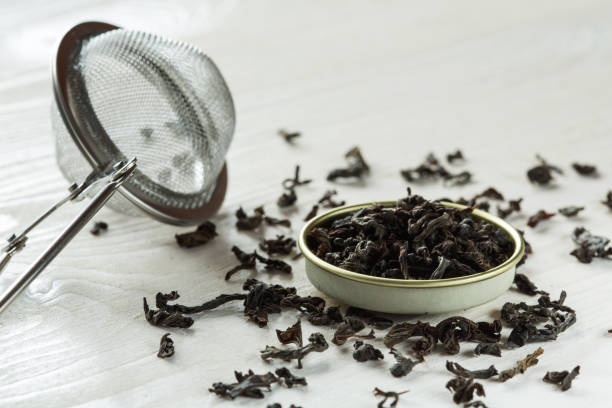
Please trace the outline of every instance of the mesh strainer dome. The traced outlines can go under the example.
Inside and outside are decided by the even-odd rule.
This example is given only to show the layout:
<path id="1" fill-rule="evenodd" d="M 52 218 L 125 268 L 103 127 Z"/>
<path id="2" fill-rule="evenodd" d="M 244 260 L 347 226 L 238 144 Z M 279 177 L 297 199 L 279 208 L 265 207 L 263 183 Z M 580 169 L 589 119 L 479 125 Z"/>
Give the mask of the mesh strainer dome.
<path id="1" fill-rule="evenodd" d="M 177 224 L 192 224 L 202 221 L 219 207 L 225 193 L 226 177 L 224 159 L 232 138 L 235 124 L 235 112 L 230 92 L 221 74 L 215 65 L 203 52 L 192 46 L 150 34 L 122 29 L 105 23 L 87 22 L 75 27 L 62 39 L 54 65 L 56 104 L 52 113 L 58 164 L 64 175 L 72 182 L 83 179 L 93 169 L 102 169 L 115 162 L 136 157 L 139 163 L 133 176 L 121 187 L 122 197 L 117 195 L 109 202 L 109 206 L 124 212 L 135 212 L 133 204 L 162 221 Z"/>

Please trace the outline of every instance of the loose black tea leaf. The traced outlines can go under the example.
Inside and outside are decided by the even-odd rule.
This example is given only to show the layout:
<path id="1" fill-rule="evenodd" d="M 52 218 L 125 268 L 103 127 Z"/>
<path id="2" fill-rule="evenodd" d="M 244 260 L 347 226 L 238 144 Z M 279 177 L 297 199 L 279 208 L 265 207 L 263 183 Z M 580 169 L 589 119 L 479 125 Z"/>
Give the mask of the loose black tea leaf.
<path id="1" fill-rule="evenodd" d="M 321 325 L 332 325 L 337 323 L 341 323 L 344 319 L 340 310 L 338 306 L 331 306 L 324 310 L 320 309 L 308 313 L 307 319 L 311 324 L 320 326 Z"/>
<path id="2" fill-rule="evenodd" d="M 489 187 L 481 193 L 477 195 L 473 198 L 474 202 L 477 198 L 484 197 L 496 200 L 504 200 L 504 196 L 499 191 L 492 187 Z"/>
<path id="3" fill-rule="evenodd" d="M 508 203 L 508 208 L 504 209 L 499 206 L 497 206 L 497 213 L 499 217 L 504 219 L 508 217 L 510 215 L 515 212 L 520 212 L 521 210 L 521 203 L 523 199 L 521 198 L 520 198 L 516 200 L 510 200 Z"/>
<path id="4" fill-rule="evenodd" d="M 610 242 L 610 239 L 602 236 L 593 235 L 583 227 L 577 227 L 573 232 L 572 239 L 578 247 L 573 251 L 570 254 L 576 257 L 581 263 L 591 263 L 594 257 L 607 258 L 612 255 L 612 247 L 607 247 Z"/>
<path id="5" fill-rule="evenodd" d="M 205 221 L 197 227 L 196 231 L 180 234 L 176 234 L 175 237 L 177 242 L 180 247 L 189 248 L 199 246 L 205 244 L 217 236 L 215 224 L 209 221 Z"/>
<path id="6" fill-rule="evenodd" d="M 406 181 L 411 182 L 421 182 L 430 180 L 443 179 L 446 185 L 461 185 L 466 184 L 471 181 L 472 176 L 470 172 L 466 171 L 453 175 L 442 165 L 434 155 L 430 153 L 422 164 L 415 168 L 411 168 L 399 171 Z"/>
<path id="7" fill-rule="evenodd" d="M 503 305 L 501 312 L 502 319 L 510 325 L 513 329 L 508 338 L 508 342 L 516 346 L 521 347 L 527 343 L 545 341 L 556 340 L 558 335 L 576 322 L 576 315 L 574 310 L 564 304 L 566 293 L 562 290 L 559 300 L 553 302 L 547 294 L 539 297 L 537 305 L 527 305 L 525 302 L 515 303 L 508 302 Z M 543 327 L 537 326 L 544 323 Z"/>
<path id="8" fill-rule="evenodd" d="M 524 373 L 528 368 L 537 364 L 539 362 L 538 358 L 544 351 L 540 346 L 535 352 L 526 356 L 523 360 L 519 360 L 513 368 L 500 372 L 498 377 L 501 382 L 504 382 L 515 376 L 515 375 Z"/>
<path id="9" fill-rule="evenodd" d="M 298 348 L 303 346 L 302 340 L 302 336 L 301 321 L 298 319 L 296 323 L 283 331 L 278 329 L 276 331 L 277 337 L 280 343 L 284 345 L 294 343 Z"/>
<path id="10" fill-rule="evenodd" d="M 495 320 L 491 323 L 485 322 L 475 322 L 462 316 L 454 316 L 441 321 L 436 327 L 437 337 L 447 353 L 452 354 L 457 354 L 460 350 L 460 342 L 464 341 L 481 342 L 485 343 L 498 342 L 501 337 L 501 332 L 502 326 L 500 320 Z"/>
<path id="11" fill-rule="evenodd" d="M 178 312 L 169 312 L 162 310 L 150 310 L 145 297 L 143 299 L 143 306 L 146 320 L 153 326 L 164 327 L 169 327 L 188 328 L 195 322 L 192 318 L 184 316 Z"/>
<path id="12" fill-rule="evenodd" d="M 289 228 L 291 227 L 291 223 L 289 219 L 280 219 L 267 216 L 264 216 L 264 220 L 267 225 L 274 226 L 279 226 L 277 225 L 283 226 Z"/>
<path id="13" fill-rule="evenodd" d="M 285 384 L 288 388 L 292 388 L 295 385 L 302 385 L 306 386 L 308 381 L 303 377 L 298 377 L 293 375 L 288 368 L 284 367 L 276 370 L 275 373 L 279 379 L 282 379 Z"/>
<path id="14" fill-rule="evenodd" d="M 234 267 L 227 272 L 225 276 L 225 281 L 229 280 L 234 274 L 242 270 L 255 270 L 256 266 L 257 255 L 255 251 L 251 253 L 246 253 L 236 246 L 233 246 L 231 250 L 234 254 L 240 263 L 240 264 Z"/>
<path id="15" fill-rule="evenodd" d="M 353 359 L 359 362 L 363 362 L 367 361 L 372 360 L 384 359 L 384 355 L 381 351 L 370 344 L 365 343 L 360 340 L 356 340 L 354 346 Z"/>
<path id="16" fill-rule="evenodd" d="M 479 382 L 474 382 L 474 378 L 469 378 L 457 377 L 447 382 L 446 387 L 449 391 L 453 392 L 453 401 L 457 404 L 465 403 L 470 402 L 473 398 L 475 393 L 479 396 L 485 396 L 484 387 Z"/>
<path id="17" fill-rule="evenodd" d="M 294 139 L 301 136 L 301 133 L 296 131 L 292 132 L 283 129 L 279 129 L 278 132 L 279 136 L 283 137 L 284 140 L 289 143 L 292 143 Z"/>
<path id="18" fill-rule="evenodd" d="M 546 220 L 556 215 L 555 213 L 548 213 L 544 210 L 539 210 L 537 213 L 530 217 L 529 218 L 527 222 L 527 225 L 532 228 L 536 227 L 538 223 L 544 220 Z"/>
<path id="19" fill-rule="evenodd" d="M 282 193 L 282 195 L 278 198 L 277 203 L 277 205 L 282 208 L 290 206 L 294 204 L 297 200 L 297 195 L 294 188 L 291 188 Z"/>
<path id="20" fill-rule="evenodd" d="M 553 178 L 552 173 L 554 172 L 559 174 L 563 174 L 562 170 L 556 166 L 551 165 L 546 162 L 543 158 L 536 154 L 536 157 L 540 164 L 528 170 L 527 175 L 530 182 L 541 185 L 547 185 Z"/>
<path id="21" fill-rule="evenodd" d="M 576 366 L 571 372 L 566 371 L 558 372 L 547 372 L 543 379 L 546 382 L 557 384 L 559 385 L 562 391 L 566 391 L 571 388 L 572 382 L 579 374 L 580 366 Z"/>
<path id="22" fill-rule="evenodd" d="M 365 328 L 365 323 L 358 319 L 348 316 L 347 316 L 341 324 L 337 328 L 332 339 L 332 343 L 339 346 L 344 344 L 350 337 L 356 337 L 358 332 Z"/>
<path id="23" fill-rule="evenodd" d="M 364 160 L 360 150 L 358 147 L 354 147 L 346 153 L 345 157 L 348 163 L 348 168 L 343 168 L 335 169 L 330 172 L 327 177 L 327 181 L 333 181 L 339 178 L 352 178 L 350 177 L 360 178 L 364 175 L 369 172 L 369 168 L 368 164 Z"/>
<path id="24" fill-rule="evenodd" d="M 399 400 L 399 395 L 404 394 L 410 390 L 406 390 L 401 392 L 387 391 L 383 391 L 377 387 L 373 390 L 375 397 L 382 397 L 383 399 L 377 404 L 377 408 L 384 408 L 385 403 L 388 399 L 392 400 L 390 402 L 389 408 L 395 408 Z"/>
<path id="25" fill-rule="evenodd" d="M 294 204 L 297 200 L 297 196 L 295 192 L 295 187 L 307 184 L 313 180 L 301 180 L 299 175 L 300 171 L 300 166 L 296 165 L 294 177 L 283 180 L 282 184 L 286 192 L 282 194 L 277 201 L 277 205 L 280 207 L 287 207 Z"/>
<path id="26" fill-rule="evenodd" d="M 261 351 L 261 358 L 265 360 L 272 359 L 270 358 L 279 359 L 288 362 L 295 359 L 298 363 L 298 368 L 302 369 L 302 359 L 311 352 L 323 352 L 329 347 L 324 337 L 321 333 L 312 333 L 308 339 L 309 343 L 302 347 L 290 349 L 280 349 L 276 347 L 267 345 L 265 349 Z"/>
<path id="27" fill-rule="evenodd" d="M 575 170 L 575 171 L 581 175 L 586 176 L 596 176 L 597 174 L 597 169 L 594 165 L 575 163 L 577 162 L 573 163 L 572 162 L 572 166 Z"/>
<path id="28" fill-rule="evenodd" d="M 171 333 L 167 333 L 162 336 L 160 343 L 159 350 L 157 354 L 158 357 L 163 359 L 172 356 L 174 353 L 174 344 L 173 340 L 169 337 Z"/>
<path id="29" fill-rule="evenodd" d="M 471 378 L 480 379 L 488 379 L 498 374 L 497 370 L 492 364 L 489 368 L 480 370 L 468 370 L 462 367 L 459 363 L 448 361 L 446 363 L 446 369 L 459 377 Z"/>
<path id="30" fill-rule="evenodd" d="M 447 161 L 452 164 L 453 163 L 456 161 L 464 161 L 465 159 L 461 150 L 457 149 L 455 152 L 447 154 L 446 157 Z"/>
<path id="31" fill-rule="evenodd" d="M 243 289 L 249 291 L 244 302 L 244 314 L 252 321 L 256 323 L 260 327 L 265 327 L 268 322 L 268 315 L 271 313 L 281 313 L 281 302 L 285 297 L 296 295 L 296 289 L 292 287 L 284 287 L 280 285 L 272 285 L 253 279 L 249 279 L 243 284 Z"/>
<path id="32" fill-rule="evenodd" d="M 558 209 L 558 212 L 567 217 L 572 217 L 577 215 L 580 211 L 584 210 L 585 207 L 571 206 L 567 206 L 569 207 L 565 207 Z"/>
<path id="33" fill-rule="evenodd" d="M 236 227 L 240 230 L 253 230 L 259 227 L 263 221 L 264 213 L 263 205 L 254 209 L 254 214 L 251 216 L 247 216 L 241 206 L 236 212 L 236 216 L 237 220 L 236 223 Z"/>
<path id="34" fill-rule="evenodd" d="M 543 291 L 538 289 L 536 285 L 525 275 L 520 273 L 516 273 L 514 279 L 514 283 L 519 291 L 530 296 L 534 296 L 539 294 L 542 295 L 548 295 L 548 292 Z"/>
<path id="35" fill-rule="evenodd" d="M 281 302 L 280 305 L 286 307 L 293 308 L 303 313 L 310 314 L 318 314 L 323 312 L 325 305 L 325 300 L 319 297 L 313 296 L 307 296 L 305 297 L 297 295 L 286 296 Z"/>
<path id="36" fill-rule="evenodd" d="M 321 199 L 319 199 L 318 203 L 322 205 L 323 207 L 328 208 L 335 208 L 341 206 L 345 204 L 344 200 L 338 202 L 338 201 L 333 200 L 333 196 L 337 194 L 337 190 L 327 190 Z"/>
<path id="37" fill-rule="evenodd" d="M 237 382 L 235 383 L 227 384 L 219 382 L 213 384 L 209 391 L 214 393 L 221 397 L 233 399 L 239 396 L 259 399 L 264 398 L 263 389 L 271 390 L 271 384 L 278 382 L 278 378 L 270 372 L 262 375 L 255 375 L 253 371 L 249 370 L 247 374 L 243 374 L 237 371 L 234 372 Z"/>
<path id="38" fill-rule="evenodd" d="M 273 271 L 280 272 L 288 274 L 292 272 L 292 267 L 287 263 L 279 259 L 266 258 L 254 252 L 257 260 L 258 261 L 266 265 L 265 269 L 269 271 Z"/>
<path id="39" fill-rule="evenodd" d="M 177 291 L 173 291 L 166 294 L 159 292 L 156 295 L 156 306 L 162 311 L 169 313 L 193 314 L 214 309 L 226 303 L 237 300 L 242 300 L 246 299 L 247 295 L 238 293 L 236 294 L 222 294 L 209 301 L 197 306 L 187 306 L 179 304 L 168 304 L 168 301 L 176 301 L 180 296 Z"/>
<path id="40" fill-rule="evenodd" d="M 318 205 L 313 205 L 312 209 L 309 212 L 304 218 L 303 221 L 308 221 L 315 217 L 317 215 L 319 207 Z"/>
<path id="41" fill-rule="evenodd" d="M 607 194 L 606 199 L 602 201 L 602 203 L 612 210 L 612 190 L 610 190 Z"/>
<path id="42" fill-rule="evenodd" d="M 394 207 L 370 206 L 331 221 L 330 225 L 314 228 L 307 233 L 307 243 L 317 256 L 338 267 L 359 273 L 387 278 L 408 279 L 428 279 L 437 278 L 447 278 L 465 276 L 485 271 L 504 262 L 514 250 L 514 244 L 507 234 L 492 224 L 471 215 L 471 207 L 463 210 L 449 208 L 435 202 L 428 201 L 417 195 L 410 195 L 406 198 L 399 200 Z"/>
<path id="43" fill-rule="evenodd" d="M 108 225 L 106 222 L 100 221 L 99 222 L 95 222 L 94 225 L 90 231 L 90 233 L 96 236 L 100 235 L 102 233 L 107 231 L 108 229 Z"/>
<path id="44" fill-rule="evenodd" d="M 390 353 L 396 358 L 396 362 L 390 369 L 391 374 L 395 377 L 401 377 L 406 375 L 410 373 L 415 365 L 419 364 L 422 361 L 415 361 L 409 358 L 402 356 L 401 353 L 393 348 L 390 348 Z"/>
<path id="45" fill-rule="evenodd" d="M 476 346 L 474 353 L 477 355 L 486 354 L 501 357 L 501 348 L 499 344 L 497 343 L 481 343 Z"/>
<path id="46" fill-rule="evenodd" d="M 432 326 L 428 323 L 419 322 L 415 323 L 411 323 L 405 322 L 394 325 L 384 338 L 384 345 L 391 348 L 395 345 L 406 341 L 414 337 L 419 337 L 420 339 L 413 345 L 413 350 L 417 357 L 422 361 L 424 356 L 432 352 L 438 340 L 438 333 L 436 327 Z"/>
<path id="47" fill-rule="evenodd" d="M 472 174 L 468 171 L 463 171 L 457 174 L 451 174 L 444 178 L 444 184 L 447 186 L 459 186 L 467 184 L 471 182 L 472 178 Z"/>
<path id="48" fill-rule="evenodd" d="M 296 242 L 293 238 L 282 235 L 276 235 L 276 239 L 271 239 L 263 240 L 259 245 L 261 249 L 269 255 L 273 255 L 277 254 L 282 255 L 289 255 L 294 247 L 296 246 Z"/>

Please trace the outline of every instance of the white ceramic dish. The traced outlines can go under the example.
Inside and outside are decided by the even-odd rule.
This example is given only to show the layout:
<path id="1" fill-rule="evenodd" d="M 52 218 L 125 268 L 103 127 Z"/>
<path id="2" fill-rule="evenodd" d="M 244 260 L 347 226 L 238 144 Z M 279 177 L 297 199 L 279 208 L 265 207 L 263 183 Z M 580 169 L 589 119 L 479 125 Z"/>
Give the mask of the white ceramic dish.
<path id="1" fill-rule="evenodd" d="M 485 303 L 499 296 L 509 288 L 513 281 L 517 264 L 524 254 L 524 242 L 518 231 L 502 219 L 480 210 L 474 210 L 473 215 L 494 224 L 507 233 L 514 243 L 515 250 L 508 260 L 498 266 L 487 271 L 465 277 L 434 280 L 408 280 L 383 278 L 360 274 L 337 267 L 315 256 L 306 244 L 306 237 L 309 231 L 319 225 L 325 224 L 338 217 L 373 204 L 379 204 L 389 207 L 395 205 L 395 200 L 338 207 L 309 221 L 303 228 L 299 235 L 298 244 L 304 256 L 307 277 L 315 287 L 329 296 L 350 305 L 374 311 L 398 314 L 413 314 L 440 313 L 468 308 Z M 464 205 L 442 202 L 447 207 L 463 209 Z"/>

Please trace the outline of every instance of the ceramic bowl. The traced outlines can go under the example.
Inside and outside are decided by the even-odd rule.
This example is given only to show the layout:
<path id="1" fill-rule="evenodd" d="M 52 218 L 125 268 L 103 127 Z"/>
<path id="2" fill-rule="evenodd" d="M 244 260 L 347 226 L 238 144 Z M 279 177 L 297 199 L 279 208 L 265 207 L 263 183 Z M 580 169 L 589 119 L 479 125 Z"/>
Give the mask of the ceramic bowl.
<path id="1" fill-rule="evenodd" d="M 299 235 L 298 244 L 304 256 L 306 273 L 309 280 L 317 289 L 331 297 L 349 305 L 380 312 L 399 314 L 415 314 L 440 313 L 470 308 L 487 302 L 499 296 L 509 288 L 513 281 L 517 264 L 524 254 L 524 242 L 519 232 L 505 221 L 481 210 L 474 210 L 473 215 L 495 225 L 507 233 L 514 244 L 514 250 L 511 256 L 502 264 L 483 272 L 463 277 L 434 280 L 409 280 L 384 278 L 365 275 L 343 269 L 326 262 L 315 255 L 306 245 L 306 237 L 309 231 L 318 226 L 327 225 L 334 219 L 374 204 L 379 204 L 388 207 L 394 206 L 397 201 L 383 201 L 338 207 L 311 220 L 304 226 Z M 463 209 L 467 206 L 446 202 L 441 202 L 445 207 Z"/>

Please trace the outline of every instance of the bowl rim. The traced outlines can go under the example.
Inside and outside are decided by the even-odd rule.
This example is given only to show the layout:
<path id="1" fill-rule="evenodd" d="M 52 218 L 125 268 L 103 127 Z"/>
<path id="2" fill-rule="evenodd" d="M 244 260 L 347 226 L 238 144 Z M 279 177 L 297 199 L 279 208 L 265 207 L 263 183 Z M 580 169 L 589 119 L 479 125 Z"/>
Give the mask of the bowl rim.
<path id="1" fill-rule="evenodd" d="M 306 237 L 308 232 L 320 224 L 344 214 L 377 204 L 387 208 L 396 205 L 397 200 L 388 201 L 374 201 L 337 207 L 312 219 L 301 229 L 298 239 L 298 246 L 305 258 L 306 262 L 310 262 L 325 271 L 346 279 L 378 286 L 405 288 L 430 288 L 451 287 L 469 284 L 493 278 L 514 268 L 523 256 L 525 249 L 524 241 L 520 233 L 508 223 L 502 219 L 482 210 L 474 209 L 472 214 L 495 225 L 507 233 L 513 241 L 515 248 L 511 256 L 503 263 L 486 271 L 462 277 L 449 278 L 434 280 L 410 280 L 387 278 L 366 275 L 344 269 L 331 264 L 316 256 L 308 247 L 306 243 Z M 438 202 L 443 205 L 451 208 L 464 209 L 469 206 L 443 201 Z"/>

